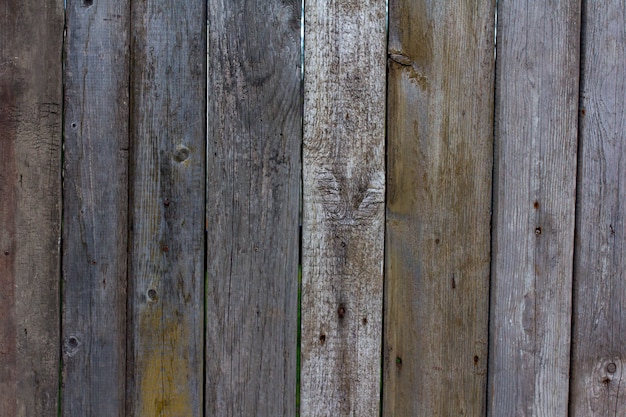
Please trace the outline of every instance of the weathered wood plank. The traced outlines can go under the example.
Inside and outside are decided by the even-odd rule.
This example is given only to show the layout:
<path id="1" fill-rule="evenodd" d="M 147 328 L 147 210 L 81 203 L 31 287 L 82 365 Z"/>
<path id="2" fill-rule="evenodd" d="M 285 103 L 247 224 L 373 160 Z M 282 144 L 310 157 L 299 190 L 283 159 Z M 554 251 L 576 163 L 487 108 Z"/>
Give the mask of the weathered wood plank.
<path id="1" fill-rule="evenodd" d="M 61 104 L 62 98 L 61 59 L 63 36 L 63 4 L 60 0 L 32 1 L 5 0 L 0 10 L 0 415 L 21 417 L 56 415 L 58 405 L 59 373 L 58 369 L 60 333 L 59 320 L 60 229 L 61 211 Z"/>
<path id="2" fill-rule="evenodd" d="M 202 416 L 203 392 L 203 333 L 205 156 L 206 16 L 206 2 L 198 0 L 177 2 L 158 0 L 133 3 L 131 21 L 132 30 L 131 123 L 132 162 L 131 167 L 131 238 L 129 293 L 129 330 L 128 399 L 127 416 Z"/>
<path id="3" fill-rule="evenodd" d="M 395 1 L 390 1 L 387 122 L 387 193 L 384 376 L 383 394 L 384 416 L 485 416 L 489 301 L 491 194 L 493 148 L 494 12 L 495 2 L 491 0 L 472 2 Z"/>
<path id="4" fill-rule="evenodd" d="M 126 290 L 127 267 L 128 105 L 128 39 L 129 5 L 127 1 L 102 0 L 98 1 L 67 1 L 67 30 L 65 51 L 64 146 L 63 307 L 63 378 L 62 415 L 67 417 L 100 415 L 123 416 L 125 404 Z"/>
<path id="5" fill-rule="evenodd" d="M 495 152 L 491 329 L 488 406 L 491 416 L 567 416 L 570 337 L 577 138 L 580 2 L 568 0 L 540 1 L 498 1 Z"/>
<path id="6" fill-rule="evenodd" d="M 626 147 L 624 135 L 626 128 L 626 117 L 623 112 L 626 105 L 626 7 L 623 1 L 614 0 L 609 2 L 584 2 L 582 86 L 580 125 L 577 225 L 576 245 L 573 349 L 570 415 L 578 417 L 609 416 L 623 416 L 626 411 L 626 394 L 624 390 L 626 374 L 626 280 Z"/>
<path id="7" fill-rule="evenodd" d="M 210 0 L 208 8 L 208 109 L 207 240 L 206 355 L 206 414 L 213 416 L 295 416 L 298 262 L 299 249 L 298 220 L 300 197 L 300 155 L 302 132 L 300 26 L 301 4 L 299 0 L 254 2 Z"/>
<path id="8" fill-rule="evenodd" d="M 303 149 L 303 250 L 301 406 L 301 415 L 306 416 L 378 416 L 380 391 L 380 359 L 382 332 L 382 294 L 384 194 L 385 185 L 384 162 L 386 28 L 385 2 L 380 0 L 337 2 L 327 1 L 305 2 L 304 144 Z"/>

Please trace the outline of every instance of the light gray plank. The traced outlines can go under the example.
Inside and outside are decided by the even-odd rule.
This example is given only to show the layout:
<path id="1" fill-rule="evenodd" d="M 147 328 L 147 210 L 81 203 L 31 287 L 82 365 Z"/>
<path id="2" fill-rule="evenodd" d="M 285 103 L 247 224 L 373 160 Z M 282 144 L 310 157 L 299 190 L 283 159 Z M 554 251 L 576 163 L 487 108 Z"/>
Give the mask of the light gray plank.
<path id="1" fill-rule="evenodd" d="M 57 0 L 33 1 L 4 0 L 0 9 L 0 415 L 21 417 L 56 415 L 58 406 L 60 329 L 59 324 L 60 227 L 61 213 L 61 105 L 62 101 L 61 52 L 63 37 L 63 3 Z"/>
<path id="2" fill-rule="evenodd" d="M 301 2 L 292 0 L 256 2 L 210 0 L 208 8 L 208 74 L 207 261 L 208 267 L 206 309 L 206 414 L 213 416 L 295 416 L 298 261 L 299 250 L 298 219 L 300 196 L 300 156 L 302 129 L 300 28 Z"/>
<path id="3" fill-rule="evenodd" d="M 573 348 L 570 416 L 623 416 L 626 411 L 626 396 L 624 385 L 626 374 L 626 274 L 626 148 L 624 134 L 626 127 L 626 117 L 624 113 L 626 101 L 626 5 L 621 0 L 604 2 L 585 2 L 584 15 L 582 90 L 580 120 L 580 147 L 577 207 L 577 219 Z"/>
<path id="4" fill-rule="evenodd" d="M 301 416 L 353 415 L 366 417 L 379 415 L 380 380 L 380 360 L 382 329 L 382 289 L 384 209 L 385 47 L 386 41 L 385 2 L 380 0 L 336 2 L 328 1 L 305 2 L 305 50 L 303 171 L 302 318 Z"/>
<path id="5" fill-rule="evenodd" d="M 491 416 L 567 416 L 569 365 L 576 167 L 580 13 L 580 2 L 567 0 L 537 1 L 498 1 L 496 101 L 496 137 L 491 318 L 489 411 Z"/>
<path id="6" fill-rule="evenodd" d="M 125 382 L 127 235 L 128 133 L 128 40 L 129 4 L 123 1 L 104 0 L 95 2 L 67 1 L 67 30 L 65 50 L 64 169 L 63 286 L 63 377 L 62 415 L 67 417 L 104 415 L 124 416 Z"/>
<path id="7" fill-rule="evenodd" d="M 390 1 L 390 15 L 387 126 L 387 191 L 384 377 L 383 394 L 384 416 L 484 416 L 486 395 L 489 295 L 491 182 L 492 178 L 494 47 L 495 2 L 491 0 L 472 2 Z"/>
<path id="8" fill-rule="evenodd" d="M 132 12 L 131 136 L 132 140 L 131 223 L 132 240 L 130 256 L 129 303 L 128 399 L 127 416 L 157 415 L 162 416 L 202 416 L 203 400 L 203 331 L 205 158 L 206 2 L 198 0 L 175 2 L 158 0 L 133 3 Z"/>

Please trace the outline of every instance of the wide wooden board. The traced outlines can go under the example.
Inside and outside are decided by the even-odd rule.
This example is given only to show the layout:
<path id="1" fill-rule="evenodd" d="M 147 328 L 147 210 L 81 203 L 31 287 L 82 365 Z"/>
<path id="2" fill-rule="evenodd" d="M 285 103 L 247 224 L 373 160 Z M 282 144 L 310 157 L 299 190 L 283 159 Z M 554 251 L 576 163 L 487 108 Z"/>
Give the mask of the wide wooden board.
<path id="1" fill-rule="evenodd" d="M 300 160 L 302 128 L 300 28 L 301 2 L 272 0 L 257 2 L 210 0 L 208 7 L 208 75 L 207 212 L 206 379 L 206 414 L 213 416 L 294 416 L 296 399 L 297 298 L 299 249 L 298 220 L 300 197 Z"/>
<path id="2" fill-rule="evenodd" d="M 59 302 L 61 195 L 61 134 L 62 82 L 63 2 L 58 0 L 32 1 L 4 0 L 0 9 L 0 415 L 22 417 L 56 415 L 58 404 L 59 374 L 60 313 Z"/>
<path id="3" fill-rule="evenodd" d="M 615 0 L 606 2 L 585 2 L 584 11 L 583 58 L 581 80 L 580 138 L 575 261 L 574 321 L 570 415 L 574 417 L 624 416 L 626 412 L 626 310 L 624 306 L 626 301 L 626 117 L 624 110 L 626 103 L 626 7 L 624 2 Z"/>
<path id="4" fill-rule="evenodd" d="M 570 0 L 499 1 L 498 8 L 495 143 L 492 286 L 491 293 L 490 350 L 488 407 L 490 416 L 567 416 L 569 367 L 570 361 L 571 304 L 577 151 L 578 86 L 580 29 L 580 2 Z"/>
<path id="5" fill-rule="evenodd" d="M 472 2 L 443 2 L 395 0 L 390 2 L 390 27 L 388 51 L 387 170 L 385 313 L 385 340 L 383 358 L 383 403 L 385 416 L 484 416 L 486 399 L 489 293 L 491 184 L 493 151 L 494 10 L 495 2 L 491 0 Z"/>
<path id="6" fill-rule="evenodd" d="M 336 2 L 324 0 L 305 4 L 303 192 L 302 287 L 302 323 L 301 416 L 379 416 L 380 391 L 380 361 L 382 330 L 383 247 L 385 176 L 384 169 L 386 4 L 381 0 L 347 1 Z"/>
<path id="7" fill-rule="evenodd" d="M 203 338 L 205 154 L 206 22 L 206 6 L 204 1 L 196 0 L 176 2 L 158 0 L 133 3 L 131 21 L 132 32 L 131 115 L 131 237 L 129 286 L 128 400 L 127 415 L 137 417 L 146 415 L 200 417 L 203 413 Z"/>
<path id="8" fill-rule="evenodd" d="M 62 416 L 69 417 L 101 415 L 123 416 L 125 403 L 126 339 L 126 306 L 128 195 L 128 137 L 129 99 L 128 95 L 129 61 L 128 39 L 129 5 L 126 1 L 105 0 L 95 2 L 67 1 L 67 31 L 65 47 L 64 146 L 63 293 L 63 377 Z"/>

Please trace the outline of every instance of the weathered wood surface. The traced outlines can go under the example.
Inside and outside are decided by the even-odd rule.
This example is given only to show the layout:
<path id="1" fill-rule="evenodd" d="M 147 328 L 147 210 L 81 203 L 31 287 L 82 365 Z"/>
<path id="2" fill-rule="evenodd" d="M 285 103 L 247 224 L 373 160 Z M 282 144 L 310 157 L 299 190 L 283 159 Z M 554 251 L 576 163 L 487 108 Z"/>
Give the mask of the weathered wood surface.
<path id="1" fill-rule="evenodd" d="M 211 0 L 208 7 L 208 117 L 207 219 L 206 376 L 206 413 L 212 416 L 295 416 L 298 261 L 299 250 L 298 219 L 300 196 L 300 156 L 302 129 L 300 27 L 301 1 L 226 2 Z"/>
<path id="2" fill-rule="evenodd" d="M 378 416 L 380 392 L 380 358 L 382 333 L 383 242 L 385 177 L 384 172 L 386 24 L 385 1 L 368 0 L 360 2 L 340 2 L 322 1 L 305 3 L 305 45 L 303 173 L 302 320 L 301 416 Z"/>
<path id="3" fill-rule="evenodd" d="M 59 298 L 61 187 L 61 103 L 62 99 L 61 62 L 63 35 L 63 3 L 57 0 L 35 1 L 4 0 L 0 9 L 0 415 L 21 417 L 56 415 L 58 404 L 59 372 Z"/>
<path id="4" fill-rule="evenodd" d="M 583 14 L 585 18 L 583 40 L 582 91 L 580 117 L 580 148 L 578 184 L 575 274 L 574 323 L 570 415 L 575 417 L 626 416 L 626 311 L 624 307 L 626 300 L 626 146 L 624 136 L 626 121 L 624 110 L 626 103 L 626 7 L 624 2 L 614 0 L 609 2 L 585 2 Z"/>
<path id="5" fill-rule="evenodd" d="M 127 237 L 128 133 L 128 58 L 129 3 L 124 1 L 105 0 L 95 2 L 67 1 L 67 31 L 65 48 L 64 149 L 63 299 L 63 376 L 62 415 L 67 417 L 80 416 L 123 416 L 125 403 Z"/>
<path id="6" fill-rule="evenodd" d="M 132 74 L 131 79 L 131 141 L 132 145 L 131 224 L 132 239 L 130 256 L 129 307 L 128 416 L 202 416 L 203 400 L 203 334 L 205 157 L 206 31 L 206 4 L 199 0 L 177 2 L 159 1 L 133 3 L 131 21 Z"/>
<path id="7" fill-rule="evenodd" d="M 538 1 L 525 2 L 503 1 L 498 3 L 495 151 L 491 327 L 488 406 L 490 416 L 566 416 L 568 405 L 568 383 L 570 356 L 570 330 L 576 169 L 580 15 L 580 2 L 568 0 Z"/>
<path id="8" fill-rule="evenodd" d="M 489 294 L 491 182 L 493 153 L 494 1 L 444 3 L 396 0 L 390 2 L 390 27 L 388 51 L 387 154 L 387 192 L 385 318 L 385 337 L 383 365 L 383 392 L 384 416 L 484 416 L 486 396 Z"/>

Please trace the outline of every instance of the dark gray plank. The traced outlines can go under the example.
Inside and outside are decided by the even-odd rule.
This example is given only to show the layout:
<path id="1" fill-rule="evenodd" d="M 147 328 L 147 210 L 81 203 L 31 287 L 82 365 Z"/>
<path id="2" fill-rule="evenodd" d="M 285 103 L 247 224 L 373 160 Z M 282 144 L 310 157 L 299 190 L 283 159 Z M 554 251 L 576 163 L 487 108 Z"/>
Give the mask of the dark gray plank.
<path id="1" fill-rule="evenodd" d="M 579 180 L 577 202 L 574 322 L 570 415 L 575 417 L 622 416 L 626 413 L 625 379 L 626 375 L 626 240 L 626 119 L 624 112 L 626 101 L 626 7 L 623 1 L 614 0 L 605 2 L 585 2 L 584 17 L 582 90 L 580 120 Z"/>
<path id="2" fill-rule="evenodd" d="M 132 137 L 131 192 L 131 241 L 129 287 L 128 416 L 148 415 L 197 417 L 202 415 L 203 357 L 204 226 L 205 152 L 206 19 L 205 2 L 200 0 L 173 2 L 158 0 L 133 3 L 132 16 L 131 133 Z"/>
<path id="3" fill-rule="evenodd" d="M 300 154 L 302 130 L 300 27 L 301 2 L 293 0 L 256 2 L 210 0 L 208 8 L 208 74 L 207 261 L 208 265 L 206 311 L 206 413 L 212 416 L 295 416 L 298 258 L 299 251 L 298 224 L 300 176 Z"/>
<path id="4" fill-rule="evenodd" d="M 471 2 L 444 2 L 395 0 L 390 2 L 387 121 L 387 194 L 384 377 L 383 396 L 384 416 L 485 416 L 489 295 L 491 185 L 493 154 L 494 0 Z"/>
<path id="5" fill-rule="evenodd" d="M 304 103 L 302 287 L 302 319 L 301 416 L 378 416 L 380 403 L 380 358 L 382 335 L 382 320 L 385 174 L 384 165 L 386 58 L 386 6 L 383 0 L 349 1 L 305 2 L 305 54 Z"/>
<path id="6" fill-rule="evenodd" d="M 498 1 L 496 101 L 493 249 L 489 382 L 489 411 L 491 416 L 567 416 L 568 384 L 570 353 L 571 307 L 576 169 L 580 15 L 580 1 L 564 0 Z"/>
<path id="7" fill-rule="evenodd" d="M 125 403 L 126 287 L 127 263 L 128 107 L 128 39 L 129 5 L 126 1 L 104 0 L 100 1 L 67 1 L 67 30 L 65 51 L 64 168 L 63 285 L 63 416 L 123 416 Z"/>
<path id="8" fill-rule="evenodd" d="M 58 369 L 60 333 L 59 322 L 60 227 L 61 207 L 61 104 L 62 100 L 61 59 L 63 36 L 63 2 L 58 0 L 32 1 L 3 0 L 0 10 L 0 416 L 56 416 L 58 405 L 59 373 Z"/>

